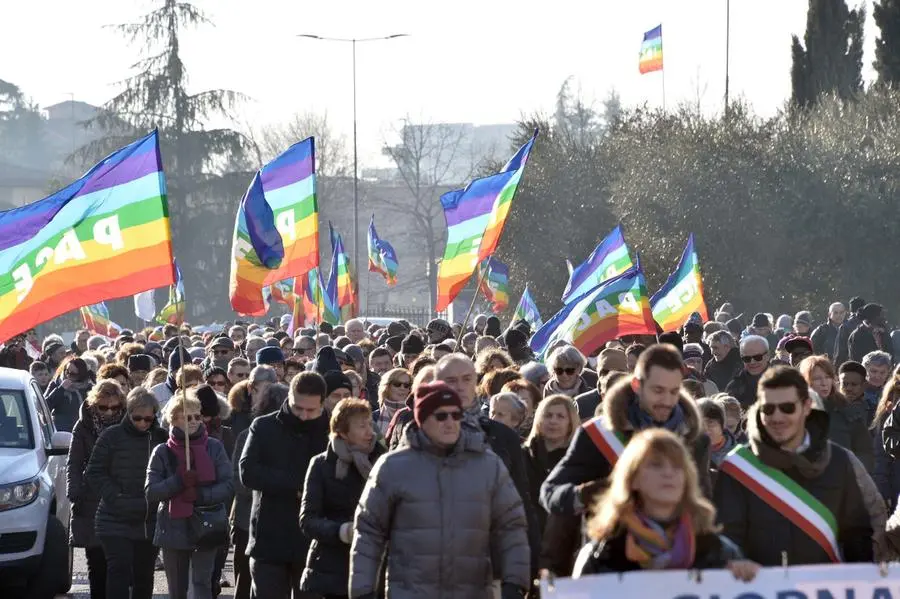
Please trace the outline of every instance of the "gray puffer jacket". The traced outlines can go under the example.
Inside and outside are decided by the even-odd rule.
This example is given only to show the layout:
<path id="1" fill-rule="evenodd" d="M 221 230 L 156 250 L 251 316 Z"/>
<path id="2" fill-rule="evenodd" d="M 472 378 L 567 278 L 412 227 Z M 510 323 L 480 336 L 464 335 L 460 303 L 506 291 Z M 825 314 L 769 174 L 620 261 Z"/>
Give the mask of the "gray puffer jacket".
<path id="1" fill-rule="evenodd" d="M 493 597 L 491 551 L 492 545 L 503 561 L 500 568 L 503 583 L 527 590 L 529 581 L 530 559 L 526 516 L 523 503 L 501 459 L 489 449 L 482 434 L 463 428 L 459 442 L 446 456 L 416 427 L 409 427 L 399 449 L 379 459 L 368 479 L 355 515 L 355 532 L 351 552 L 350 597 L 362 597 L 374 592 L 381 558 L 385 548 L 389 553 L 387 571 L 387 596 L 393 599 L 489 599 Z"/>

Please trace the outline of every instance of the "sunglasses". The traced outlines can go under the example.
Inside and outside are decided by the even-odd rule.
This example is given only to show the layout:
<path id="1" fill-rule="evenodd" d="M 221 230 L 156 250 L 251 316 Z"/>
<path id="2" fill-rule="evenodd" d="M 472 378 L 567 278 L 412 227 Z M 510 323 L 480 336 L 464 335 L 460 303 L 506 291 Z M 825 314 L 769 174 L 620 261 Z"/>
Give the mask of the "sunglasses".
<path id="1" fill-rule="evenodd" d="M 213 354 L 219 356 L 227 355 L 233 352 L 231 351 L 233 350 L 223 349 L 215 349 L 214 351 L 213 349 Z"/>
<path id="2" fill-rule="evenodd" d="M 245 379 L 249 377 L 249 373 L 240 372 L 237 372 L 233 373 L 233 376 L 238 379 Z"/>
<path id="3" fill-rule="evenodd" d="M 452 412 L 441 412 L 433 414 L 434 418 L 439 422 L 445 422 L 448 418 L 452 418 L 453 420 L 458 422 L 462 420 L 463 416 L 462 412 L 458 411 Z"/>
<path id="4" fill-rule="evenodd" d="M 554 371 L 558 376 L 565 374 L 570 376 L 576 374 L 577 370 L 576 368 L 555 368 Z"/>
<path id="5" fill-rule="evenodd" d="M 156 417 L 150 416 L 132 416 L 132 421 L 136 423 L 143 422 L 148 424 L 152 424 Z"/>
<path id="6" fill-rule="evenodd" d="M 749 355 L 741 356 L 742 361 L 748 364 L 752 362 L 761 362 L 769 354 L 765 353 L 761 353 L 763 354 Z"/>
<path id="7" fill-rule="evenodd" d="M 761 404 L 760 409 L 764 415 L 770 416 L 774 414 L 776 410 L 788 415 L 794 414 L 797 410 L 799 404 L 795 402 L 788 402 L 790 403 L 768 404 Z"/>
<path id="8" fill-rule="evenodd" d="M 393 381 L 390 383 L 392 387 L 397 388 L 411 389 L 411 382 Z"/>
<path id="9" fill-rule="evenodd" d="M 198 414 L 196 415 L 193 414 L 189 415 L 185 415 L 181 417 L 187 422 L 197 421 L 197 422 L 201 421 L 202 416 Z"/>
<path id="10" fill-rule="evenodd" d="M 96 410 L 100 412 L 119 412 L 122 408 L 122 404 L 106 405 L 95 404 Z"/>

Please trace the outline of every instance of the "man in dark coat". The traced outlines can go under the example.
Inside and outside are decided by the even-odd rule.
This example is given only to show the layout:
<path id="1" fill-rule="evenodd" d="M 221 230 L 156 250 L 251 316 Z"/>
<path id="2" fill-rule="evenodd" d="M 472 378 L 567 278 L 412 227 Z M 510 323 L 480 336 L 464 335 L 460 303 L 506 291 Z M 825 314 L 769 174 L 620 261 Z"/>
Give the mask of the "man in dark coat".
<path id="1" fill-rule="evenodd" d="M 875 351 L 883 351 L 893 356 L 893 346 L 890 336 L 887 332 L 882 305 L 872 303 L 865 306 L 859 314 L 863 321 L 850 335 L 848 339 L 848 345 L 849 359 L 862 363 L 866 355 Z"/>
<path id="2" fill-rule="evenodd" d="M 760 381 L 760 398 L 748 414 L 749 446 L 729 455 L 720 467 L 715 493 L 715 503 L 724 534 L 742 548 L 746 558 L 765 566 L 779 566 L 786 555 L 790 565 L 825 564 L 835 562 L 871 562 L 873 558 L 873 529 L 849 451 L 828 440 L 829 417 L 826 412 L 813 408 L 807 382 L 795 368 L 780 366 L 767 371 Z M 822 512 L 830 512 L 836 525 L 832 530 Z M 767 473 L 770 469 L 776 470 L 774 478 Z"/>
<path id="3" fill-rule="evenodd" d="M 843 304 L 837 301 L 829 306 L 828 319 L 825 323 L 819 325 L 812 333 L 811 338 L 815 355 L 825 355 L 832 359 L 835 355 L 835 347 L 840 327 L 844 320 L 846 314 L 846 310 Z"/>
<path id="4" fill-rule="evenodd" d="M 713 333 L 708 339 L 713 358 L 706 365 L 703 372 L 705 378 L 713 382 L 720 390 L 724 390 L 727 386 L 743 369 L 740 353 L 734 338 L 729 332 L 724 330 Z"/>
<path id="5" fill-rule="evenodd" d="M 326 391 L 325 380 L 316 372 L 302 372 L 293 379 L 289 396 L 277 412 L 257 418 L 252 422 L 239 464 L 240 480 L 245 487 L 253 491 L 249 541 L 245 552 L 249 556 L 254 596 L 261 597 L 301 597 L 300 584 L 310 541 L 300 530 L 299 516 L 305 476 L 311 459 L 326 450 L 329 430 L 328 417 L 323 408 Z"/>
<path id="6" fill-rule="evenodd" d="M 625 352 L 619 349 L 608 348 L 601 351 L 598 357 L 597 371 L 598 379 L 595 389 L 581 394 L 575 397 L 575 401 L 580 419 L 583 422 L 594 417 L 597 408 L 602 400 L 600 388 L 603 384 L 604 377 L 610 372 L 627 372 L 627 364 Z"/>
<path id="7" fill-rule="evenodd" d="M 848 345 L 850 336 L 862 322 L 862 318 L 860 312 L 866 304 L 865 300 L 859 297 L 853 297 L 849 303 L 849 308 L 850 316 L 840 325 L 835 343 L 835 347 L 833 355 L 835 367 L 839 368 L 841 364 L 849 359 L 849 349 Z"/>
<path id="8" fill-rule="evenodd" d="M 743 370 L 725 387 L 725 392 L 734 397 L 740 402 L 742 408 L 746 410 L 756 401 L 757 389 L 757 384 L 760 378 L 769 366 L 770 354 L 770 348 L 766 338 L 756 335 L 750 335 L 741 340 L 740 347 L 740 353 L 743 364 Z"/>
<path id="9" fill-rule="evenodd" d="M 624 445 L 635 431 L 656 427 L 665 428 L 682 436 L 695 459 L 702 488 L 708 496 L 711 490 L 709 471 L 710 444 L 694 401 L 681 388 L 683 377 L 683 362 L 679 351 L 666 343 L 649 346 L 641 355 L 635 368 L 634 377 L 617 382 L 607 393 L 602 405 L 603 414 L 584 423 L 576 433 L 564 458 L 551 472 L 541 487 L 541 505 L 550 513 L 569 515 L 583 514 L 594 501 L 598 492 L 605 488 L 607 480 Z M 609 439 L 619 439 L 610 445 Z"/>

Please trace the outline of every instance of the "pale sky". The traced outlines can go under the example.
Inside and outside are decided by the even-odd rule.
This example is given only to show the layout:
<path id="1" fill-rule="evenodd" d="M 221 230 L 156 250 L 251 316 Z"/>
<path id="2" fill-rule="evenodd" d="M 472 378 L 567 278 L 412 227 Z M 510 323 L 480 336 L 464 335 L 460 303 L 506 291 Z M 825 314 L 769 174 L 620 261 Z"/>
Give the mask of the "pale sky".
<path id="1" fill-rule="evenodd" d="M 399 119 L 407 115 L 425 122 L 514 123 L 522 114 L 551 109 L 560 84 L 571 74 L 587 99 L 599 103 L 614 86 L 626 104 L 662 104 L 662 74 L 639 75 L 636 61 L 643 33 L 662 22 L 667 105 L 696 101 L 699 82 L 703 110 L 711 114 L 722 109 L 725 66 L 725 0 L 452 0 L 196 0 L 216 25 L 189 32 L 182 40 L 183 57 L 190 71 L 192 89 L 230 88 L 252 97 L 237 115 L 243 123 L 259 126 L 288 119 L 294 112 L 326 110 L 338 130 L 349 135 L 352 129 L 351 45 L 297 38 L 298 32 L 340 37 L 371 37 L 408 32 L 408 38 L 359 44 L 357 58 L 359 140 L 362 165 L 371 162 Z M 143 0 L 35 0 L 4 3 L 4 25 L 0 40 L 0 78 L 16 83 L 40 105 L 50 105 L 72 97 L 100 105 L 117 91 L 116 82 L 127 77 L 140 49 L 102 26 L 132 20 L 159 2 Z M 760 115 L 773 115 L 790 95 L 790 35 L 804 31 L 807 0 L 731 0 L 731 97 L 744 96 Z M 871 72 L 873 25 L 869 0 L 865 72 Z"/>

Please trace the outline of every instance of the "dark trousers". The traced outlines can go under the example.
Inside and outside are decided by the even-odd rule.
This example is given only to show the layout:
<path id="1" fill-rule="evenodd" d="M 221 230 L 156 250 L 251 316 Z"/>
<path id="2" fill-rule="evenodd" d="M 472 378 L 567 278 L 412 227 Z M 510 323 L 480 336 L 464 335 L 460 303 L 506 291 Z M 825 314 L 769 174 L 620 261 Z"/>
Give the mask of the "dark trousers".
<path id="1" fill-rule="evenodd" d="M 211 576 L 217 551 L 215 548 L 199 550 L 181 550 L 164 548 L 162 552 L 170 599 L 187 599 L 189 590 L 193 599 L 212 599 Z"/>
<path id="2" fill-rule="evenodd" d="M 234 584 L 234 599 L 251 599 L 251 583 L 252 579 L 250 570 L 249 559 L 245 552 L 249 539 L 249 532 L 236 527 L 232 527 L 232 541 L 234 548 L 233 556 Z"/>
<path id="3" fill-rule="evenodd" d="M 225 545 L 217 548 L 212 573 L 212 595 L 214 599 L 221 594 L 221 583 L 223 576 L 223 570 L 227 560 L 229 545 Z"/>
<path id="4" fill-rule="evenodd" d="M 101 546 L 96 546 L 85 549 L 90 590 L 90 595 L 92 599 L 106 599 L 107 567 L 106 556 Z"/>
<path id="5" fill-rule="evenodd" d="M 131 588 L 131 599 L 151 599 L 153 594 L 154 572 L 155 561 L 158 550 L 150 540 L 136 540 L 120 537 L 98 537 L 106 558 L 106 589 L 107 597 L 114 598 L 127 598 Z"/>
<path id="6" fill-rule="evenodd" d="M 300 590 L 300 583 L 304 566 L 304 562 L 282 563 L 275 563 L 263 562 L 250 558 L 250 568 L 252 576 L 252 595 L 254 599 L 290 599 L 293 595 L 293 599 L 317 599 L 317 595 L 304 592 Z"/>

